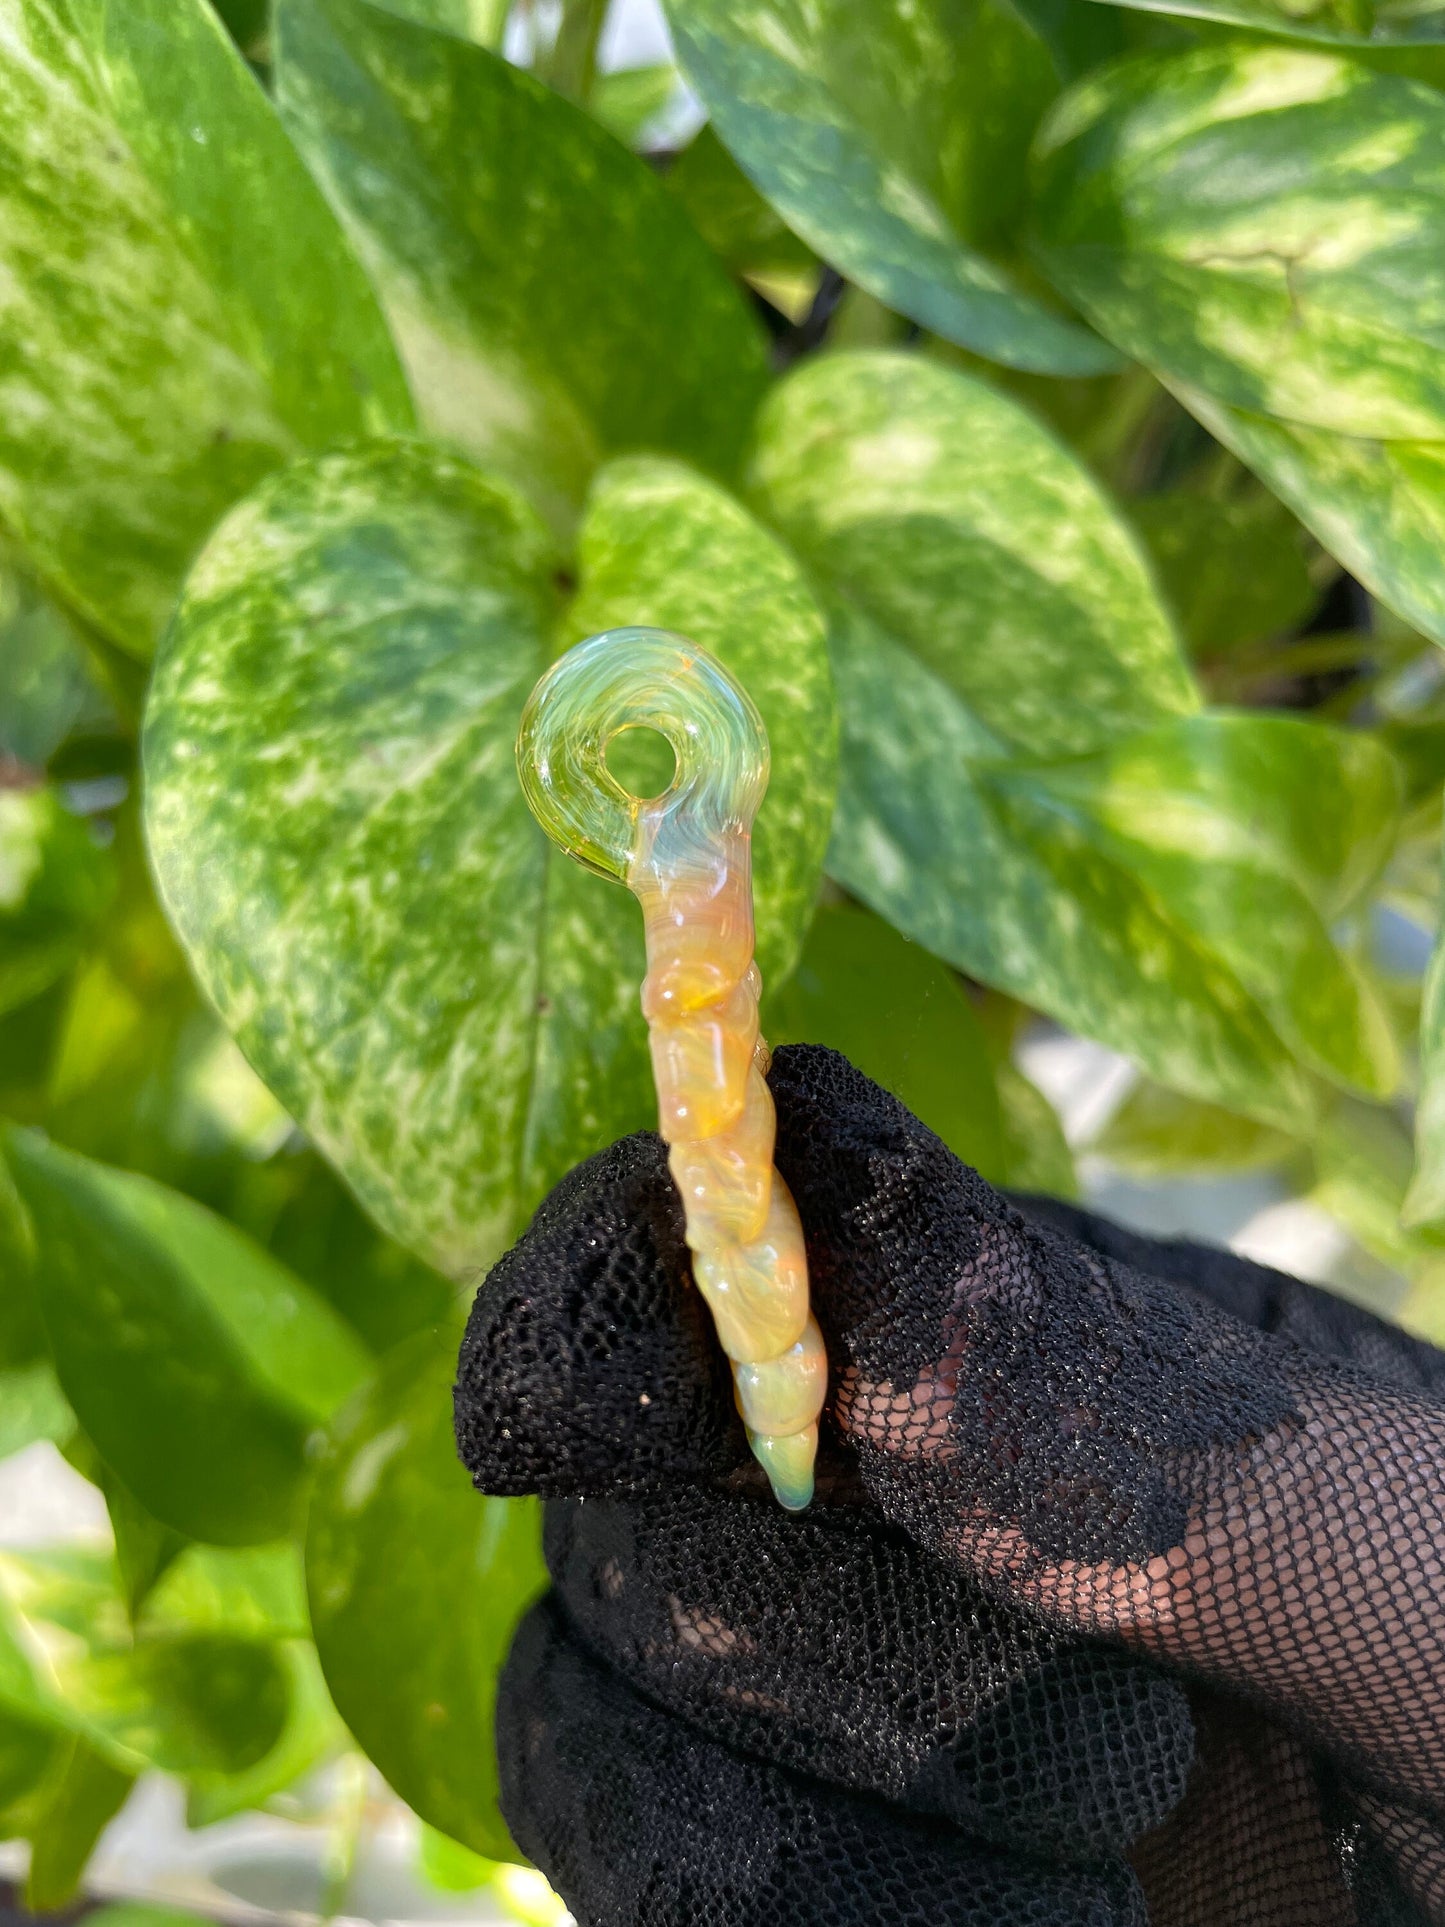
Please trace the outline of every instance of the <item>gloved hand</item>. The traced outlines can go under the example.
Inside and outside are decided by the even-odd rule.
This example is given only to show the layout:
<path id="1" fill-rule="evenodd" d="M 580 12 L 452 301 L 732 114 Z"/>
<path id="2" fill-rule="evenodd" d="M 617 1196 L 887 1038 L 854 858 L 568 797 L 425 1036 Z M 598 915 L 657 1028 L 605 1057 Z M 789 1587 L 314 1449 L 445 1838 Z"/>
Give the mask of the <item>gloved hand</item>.
<path id="1" fill-rule="evenodd" d="M 1044 1923 L 1321 1927 L 1445 1920 L 1445 1495 L 1445 1357 L 1323 1294 L 1219 1253 L 1149 1243 L 1044 1200 L 1017 1208 L 964 1167 L 911 1114 L 831 1052 L 794 1046 L 774 1058 L 778 1165 L 798 1200 L 833 1378 L 815 1506 L 799 1519 L 780 1513 L 747 1452 L 722 1356 L 687 1268 L 680 1209 L 656 1138 L 629 1138 L 570 1174 L 478 1294 L 461 1357 L 456 1403 L 460 1452 L 483 1491 L 543 1493 L 553 1594 L 523 1624 L 505 1675 L 497 1726 L 506 1813 L 516 1836 L 588 1927 L 728 1927 L 761 1921 L 1039 1927 Z"/>

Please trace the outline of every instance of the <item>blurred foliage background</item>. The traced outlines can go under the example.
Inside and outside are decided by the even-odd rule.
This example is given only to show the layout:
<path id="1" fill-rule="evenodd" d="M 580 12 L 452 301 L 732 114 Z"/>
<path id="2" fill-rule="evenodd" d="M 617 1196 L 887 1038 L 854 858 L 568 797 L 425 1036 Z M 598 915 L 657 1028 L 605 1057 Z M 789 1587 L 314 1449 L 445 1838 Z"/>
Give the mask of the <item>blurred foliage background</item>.
<path id="1" fill-rule="evenodd" d="M 0 1554 L 0 1835 L 29 1842 L 31 1904 L 62 1905 L 140 1774 L 178 1776 L 195 1826 L 261 1806 L 334 1826 L 340 1895 L 362 1810 L 352 1767 L 365 1755 L 425 1823 L 424 1864 L 443 1888 L 497 1883 L 539 1919 L 552 1903 L 516 1884 L 488 1740 L 495 1675 L 519 1613 L 544 1583 L 532 1506 L 476 1498 L 453 1457 L 448 1389 L 460 1315 L 487 1267 L 572 1162 L 651 1118 L 633 905 L 550 856 L 518 793 L 510 749 L 522 700 L 548 658 L 591 630 L 634 621 L 681 629 L 729 660 L 763 709 L 775 755 L 756 853 L 767 1033 L 843 1048 L 995 1182 L 1070 1194 L 1085 1167 L 1147 1182 L 1256 1175 L 1339 1226 L 1343 1286 L 1426 1335 L 1445 1339 L 1445 969 L 1427 966 L 1438 922 L 1445 645 L 1445 12 L 1411 1 L 667 0 L 676 59 L 619 68 L 607 0 L 0 0 L 0 1458 L 48 1440 L 104 1495 L 114 1546 Z M 1111 1113 L 1072 1146 L 1025 1064 L 1045 1030 L 1093 1040 L 1132 1066 Z"/>

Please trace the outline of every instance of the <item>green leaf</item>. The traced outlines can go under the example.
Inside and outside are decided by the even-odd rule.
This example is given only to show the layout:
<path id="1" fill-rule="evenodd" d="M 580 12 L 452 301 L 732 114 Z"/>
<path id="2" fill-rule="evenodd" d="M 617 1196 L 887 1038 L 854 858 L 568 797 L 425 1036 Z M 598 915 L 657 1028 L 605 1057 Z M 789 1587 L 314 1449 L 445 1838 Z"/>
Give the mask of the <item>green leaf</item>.
<path id="1" fill-rule="evenodd" d="M 676 69 L 669 61 L 646 66 L 612 71 L 596 76 L 587 105 L 589 112 L 617 139 L 629 147 L 640 148 L 649 129 L 671 102 L 679 87 L 679 77 Z"/>
<path id="2" fill-rule="evenodd" d="M 1025 764 L 987 770 L 982 779 L 997 814 L 1023 844 L 1078 840 L 1152 897 L 1179 938 L 1194 945 L 1236 980 L 1303 1064 L 1337 1081 L 1385 1098 L 1398 1087 L 1400 1065 L 1388 1013 L 1371 980 L 1335 942 L 1329 927 L 1382 868 L 1397 831 L 1403 787 L 1394 760 L 1366 736 L 1294 718 L 1213 712 L 1144 732 L 1087 759 L 1035 768 Z"/>
<path id="3" fill-rule="evenodd" d="M 530 818 L 516 776 L 513 743 L 523 701 L 548 658 L 558 557 L 533 514 L 459 458 L 411 444 L 385 444 L 301 466 L 278 478 L 222 528 L 191 580 L 153 687 L 145 735 L 149 834 L 163 898 L 205 987 L 260 1073 L 388 1231 L 450 1273 L 491 1262 L 544 1191 L 580 1155 L 648 1116 L 648 1074 L 636 994 L 642 951 L 635 905 L 557 857 Z M 263 762 L 241 749 L 260 725 L 269 743 Z"/>
<path id="4" fill-rule="evenodd" d="M 1445 644 L 1445 578 L 1438 561 L 1445 544 L 1445 441 L 1388 441 L 1346 436 L 1226 406 L 1200 390 L 1175 383 L 1177 396 L 1214 436 L 1257 473 L 1331 553 L 1378 598 L 1426 636 Z"/>
<path id="5" fill-rule="evenodd" d="M 190 1537 L 239 1544 L 279 1536 L 292 1524 L 305 1481 L 304 1441 L 366 1375 L 367 1358 L 358 1341 L 323 1301 L 238 1231 L 190 1200 L 136 1174 L 106 1168 L 18 1130 L 6 1139 L 6 1156 L 34 1223 L 37 1249 L 36 1288 L 61 1386 L 97 1449 L 152 1515 Z"/>
<path id="6" fill-rule="evenodd" d="M 411 409 L 389 339 L 366 280 L 245 65 L 204 0 L 4 0 L 0 7 L 0 253 L 7 265 L 0 329 L 0 510 L 42 572 L 107 635 L 138 656 L 150 652 L 189 559 L 219 515 L 269 468 L 303 449 L 367 429 L 408 426 Z"/>
<path id="7" fill-rule="evenodd" d="M 1436 0 L 1115 0 L 1118 5 L 1149 14 L 1222 23 L 1264 33 L 1279 38 L 1360 50 L 1361 54 L 1376 55 L 1385 49 L 1438 48 L 1445 33 L 1445 11 Z"/>
<path id="8" fill-rule="evenodd" d="M 31 1858 L 25 1890 L 26 1906 L 35 1913 L 53 1913 L 73 1900 L 86 1865 L 103 1830 L 124 1803 L 136 1776 L 119 1768 L 78 1735 L 68 1742 L 56 1761 L 44 1789 L 31 1836 Z"/>
<path id="9" fill-rule="evenodd" d="M 106 907 L 114 887 L 114 865 L 86 822 L 67 812 L 53 788 L 0 788 L 0 1012 L 19 1007 L 55 981 L 74 961 L 91 928 Z"/>
<path id="10" fill-rule="evenodd" d="M 66 1683 L 94 1707 L 91 1717 L 104 1722 L 117 1742 L 157 1766 L 173 1772 L 237 1772 L 263 1761 L 283 1732 L 287 1711 L 287 1680 L 272 1649 L 250 1641 L 198 1633 L 189 1637 L 138 1642 L 133 1651 L 93 1657 L 81 1681 L 74 1673 Z"/>
<path id="11" fill-rule="evenodd" d="M 1130 515 L 1150 554 L 1160 585 L 1192 653 L 1207 657 L 1230 654 L 1295 628 L 1316 606 L 1320 596 L 1310 574 L 1298 525 L 1281 503 L 1262 490 L 1222 499 L 1177 488 L 1131 502 Z"/>
<path id="12" fill-rule="evenodd" d="M 105 1501 L 113 1536 L 116 1576 L 132 1625 L 151 1588 L 188 1543 L 184 1537 L 150 1515 L 102 1458 L 70 1414 L 70 1428 L 62 1449 L 68 1463 L 101 1491 Z"/>
<path id="13" fill-rule="evenodd" d="M 482 48 L 402 22 L 358 0 L 278 0 L 276 36 L 277 83 L 283 114 L 319 179 L 350 228 L 382 294 L 428 425 L 522 484 L 559 528 L 573 520 L 592 470 L 608 454 L 639 446 L 678 455 L 724 475 L 734 467 L 766 374 L 761 333 L 731 283 L 655 175 L 582 111 Z"/>
<path id="14" fill-rule="evenodd" d="M 1312 1112 L 1310 1090 L 1262 1012 L 1237 978 L 1169 912 L 1125 864 L 1091 847 L 1086 827 L 1064 810 L 1050 814 L 1044 790 L 1037 811 L 1010 812 L 1008 794 L 994 789 L 994 772 L 1005 769 L 954 691 L 893 639 L 856 618 L 834 627 L 834 661 L 843 718 L 843 772 L 829 870 L 879 913 L 967 973 L 1023 999 L 1070 1027 L 1129 1053 L 1167 1084 L 1296 1126 Z"/>
<path id="15" fill-rule="evenodd" d="M 1016 0 L 1017 11 L 1046 44 L 1061 79 L 1067 82 L 1128 51 L 1138 38 L 1136 24 L 1122 7 L 1100 6 L 1096 0 Z"/>
<path id="16" fill-rule="evenodd" d="M 101 688 L 77 627 L 41 588 L 4 543 L 0 541 L 0 755 L 39 771 L 71 732 L 100 729 L 112 724 L 111 706 Z"/>
<path id="17" fill-rule="evenodd" d="M 0 1835 L 9 1838 L 25 1834 L 24 1816 L 13 1811 L 17 1804 L 36 1792 L 56 1766 L 58 1753 L 69 1745 L 68 1740 L 56 1734 L 53 1728 L 17 1717 L 7 1709 L 0 1709 Z"/>
<path id="18" fill-rule="evenodd" d="M 825 620 L 795 559 L 726 492 L 680 465 L 650 457 L 621 458 L 598 474 L 578 538 L 581 587 L 562 628 L 565 645 L 608 627 L 637 623 L 675 630 L 716 653 L 736 673 L 757 705 L 769 733 L 772 773 L 753 841 L 758 960 L 765 982 L 780 981 L 795 963 L 816 897 L 836 795 L 838 723 L 827 652 Z"/>
<path id="19" fill-rule="evenodd" d="M 1255 1121 L 1141 1079 L 1088 1148 L 1122 1170 L 1144 1179 L 1195 1177 L 1274 1168 L 1299 1151 L 1298 1141 Z"/>
<path id="20" fill-rule="evenodd" d="M 1009 1058 L 995 1061 L 994 1071 L 1001 1117 L 1001 1138 L 1004 1160 L 1003 1181 L 1014 1190 L 1074 1199 L 1080 1190 L 1073 1157 L 1057 1113 L 1045 1095 Z"/>
<path id="21" fill-rule="evenodd" d="M 1308 1198 L 1337 1218 L 1363 1247 L 1396 1275 L 1383 1281 L 1393 1289 L 1389 1298 L 1370 1307 L 1387 1315 L 1396 1312 L 1407 1328 L 1420 1329 L 1420 1287 L 1444 1283 L 1440 1232 L 1426 1225 L 1412 1229 L 1404 1220 L 1404 1206 L 1412 1164 L 1410 1137 L 1400 1118 L 1381 1108 L 1343 1099 L 1332 1108 L 1310 1146 L 1315 1160 L 1315 1183 Z M 1411 1278 L 1417 1289 L 1413 1302 L 1397 1297 L 1399 1273 Z"/>
<path id="22" fill-rule="evenodd" d="M 983 381 L 908 355 L 873 352 L 839 354 L 807 364 L 777 389 L 760 417 L 752 480 L 761 504 L 823 578 L 909 647 L 932 672 L 950 685 L 989 733 L 1033 756 L 1092 749 L 1133 727 L 1197 708 L 1199 700 L 1135 537 L 1079 461 L 1021 406 Z"/>
<path id="23" fill-rule="evenodd" d="M 903 1102 L 961 1158 L 996 1183 L 1006 1176 L 998 1098 L 986 1040 L 957 976 L 865 909 L 838 905 L 819 908 L 796 971 L 786 985 L 764 1003 L 764 1027 L 771 1043 L 806 1042 L 830 1045 Z"/>
<path id="24" fill-rule="evenodd" d="M 1420 1064 L 1420 1089 L 1416 1115 L 1414 1171 L 1400 1212 L 1408 1227 L 1445 1227 L 1445 941 L 1437 939 L 1423 988 L 1419 1038 Z"/>
<path id="25" fill-rule="evenodd" d="M 97 1927 L 210 1927 L 210 1916 L 148 1902 L 121 1901 L 106 1904 L 88 1911 L 86 1918 Z"/>
<path id="26" fill-rule="evenodd" d="M 497 1809 L 497 1772 L 491 1739 L 497 1675 L 522 1612 L 548 1583 L 540 1552 L 540 1510 L 535 1501 L 482 1498 L 474 1492 L 455 1454 L 450 1386 L 455 1367 L 453 1333 L 422 1336 L 392 1354 L 367 1397 L 349 1408 L 335 1428 L 331 1452 L 318 1472 L 307 1543 L 308 1584 L 318 1652 L 336 1706 L 368 1756 L 423 1820 L 477 1852 L 507 1861 L 518 1858 Z"/>
<path id="27" fill-rule="evenodd" d="M 33 1288 L 34 1254 L 33 1227 L 3 1154 L 3 1139 L 0 1139 L 0 1368 L 8 1369 L 48 1359 L 46 1339 Z"/>
<path id="28" fill-rule="evenodd" d="M 1034 122 L 1055 88 L 1053 68 L 1041 41 L 997 0 L 830 0 L 806 7 L 801 0 L 671 0 L 668 14 L 683 71 L 705 103 L 722 140 L 793 231 L 856 284 L 934 332 L 1009 365 L 1059 375 L 1096 373 L 1119 365 L 1107 345 L 1033 298 L 993 255 L 1010 245 L 1020 205 L 1023 158 Z"/>
<path id="29" fill-rule="evenodd" d="M 387 11 L 415 24 L 456 35 L 482 46 L 500 50 L 511 0 L 371 0 Z"/>
<path id="30" fill-rule="evenodd" d="M 1036 151 L 1036 249 L 1047 271 L 1116 345 L 1172 382 L 1196 387 L 1226 406 L 1343 434 L 1387 440 L 1445 438 L 1445 300 L 1432 269 L 1445 245 L 1445 99 L 1427 86 L 1330 56 L 1279 47 L 1227 44 L 1186 55 L 1121 62 L 1075 85 L 1042 128 Z"/>
<path id="31" fill-rule="evenodd" d="M 1294 1056 L 1374 1092 L 1391 1088 L 1397 1070 L 1388 1027 L 1370 986 L 1331 942 L 1325 922 L 1383 859 L 1399 808 L 1391 759 L 1323 730 L 1297 738 L 1262 720 L 1191 714 L 1198 702 L 1136 548 L 1085 473 L 1016 405 L 966 377 L 897 357 L 839 356 L 806 368 L 784 385 L 763 416 L 755 472 L 761 500 L 814 564 L 838 600 L 831 638 L 843 726 L 841 794 L 828 868 L 854 894 L 945 961 L 1134 1056 L 1164 1083 L 1290 1128 L 1311 1116 L 1315 1097 Z M 1326 827 L 1313 855 L 1312 784 L 1324 779 L 1342 792 L 1319 812 Z M 1281 820 L 1262 824 L 1251 786 L 1262 781 Z"/>
<path id="32" fill-rule="evenodd" d="M 1215 710 L 1134 735 L 1092 758 L 1057 767 L 1048 779 L 1054 793 L 1085 804 L 1100 828 L 1162 859 L 1172 856 L 1252 866 L 1309 903 L 1321 920 L 1333 920 L 1355 905 L 1383 868 L 1398 834 L 1403 778 L 1394 757 L 1375 737 L 1299 716 Z"/>
<path id="33" fill-rule="evenodd" d="M 187 1825 L 192 1828 L 207 1826 L 252 1808 L 261 1807 L 346 1745 L 346 1733 L 331 1703 L 314 1646 L 309 1638 L 288 1640 L 275 1651 L 286 1677 L 288 1708 L 285 1725 L 271 1748 L 251 1766 L 230 1772 L 194 1771 L 188 1775 Z"/>
<path id="34" fill-rule="evenodd" d="M 184 1537 L 149 1513 L 110 1469 L 103 1467 L 98 1481 L 104 1494 L 112 1529 L 118 1573 L 128 1609 L 134 1620 L 145 1600 L 188 1543 Z"/>
<path id="35" fill-rule="evenodd" d="M 263 1757 L 281 1732 L 286 1714 L 286 1680 L 270 1644 L 196 1628 L 133 1636 L 112 1560 L 83 1549 L 26 1554 L 0 1553 L 0 1589 L 19 1627 L 35 1671 L 30 1690 L 40 1717 L 82 1738 L 123 1771 L 150 1765 L 177 1772 L 238 1770 Z M 29 1713 L 22 1690 L 7 1695 L 0 1689 L 22 1715 Z"/>
<path id="36" fill-rule="evenodd" d="M 240 50 L 250 59 L 264 60 L 265 40 L 269 25 L 270 0 L 213 0 L 217 13 Z"/>
<path id="37" fill-rule="evenodd" d="M 663 176 L 667 189 L 680 200 L 695 228 L 726 264 L 739 274 L 804 273 L 816 268 L 816 258 L 807 244 L 798 238 L 737 165 L 710 125 L 705 125 Z"/>
<path id="38" fill-rule="evenodd" d="M 74 1417 L 48 1361 L 41 1359 L 0 1371 L 0 1460 L 41 1439 L 60 1444 L 74 1427 Z"/>
<path id="39" fill-rule="evenodd" d="M 421 1828 L 417 1859 L 418 1869 L 429 1886 L 443 1893 L 472 1893 L 489 1885 L 496 1870 L 496 1863 L 423 1823 Z"/>
<path id="40" fill-rule="evenodd" d="M 572 1162 L 655 1115 L 637 989 L 644 965 L 636 904 L 555 853 L 530 818 L 516 777 L 513 743 L 523 701 L 552 651 L 558 558 L 536 518 L 462 459 L 412 444 L 383 444 L 299 467 L 269 486 L 221 530 L 192 579 L 155 681 L 146 730 L 149 831 L 163 896 L 205 987 L 265 1079 L 389 1232 L 452 1274 L 489 1263 Z M 818 616 L 789 557 L 719 489 L 673 464 L 625 464 L 603 477 L 583 532 L 582 612 L 684 621 L 746 676 L 775 734 L 778 770 L 759 828 L 760 959 L 774 977 L 789 964 L 810 906 L 831 802 L 832 710 Z M 244 750 L 262 717 L 269 754 L 256 760 Z"/>
<path id="41" fill-rule="evenodd" d="M 449 1281 L 399 1245 L 380 1235 L 336 1174 L 313 1152 L 288 1152 L 286 1157 L 242 1165 L 223 1206 L 225 1214 L 266 1244 L 269 1251 L 321 1293 L 357 1331 L 369 1348 L 378 1353 L 447 1315 L 455 1292 Z"/>

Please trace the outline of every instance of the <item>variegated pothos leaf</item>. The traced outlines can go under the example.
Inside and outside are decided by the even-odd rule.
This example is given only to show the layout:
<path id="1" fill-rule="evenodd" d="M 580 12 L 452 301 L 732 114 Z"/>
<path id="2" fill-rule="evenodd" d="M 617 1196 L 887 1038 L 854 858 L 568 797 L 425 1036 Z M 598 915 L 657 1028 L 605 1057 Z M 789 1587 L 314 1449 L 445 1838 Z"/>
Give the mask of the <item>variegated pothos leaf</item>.
<path id="1" fill-rule="evenodd" d="M 219 516 L 270 467 L 352 433 L 410 425 L 410 400 L 384 324 L 361 270 L 251 74 L 204 0 L 136 0 L 122 8 L 97 0 L 0 0 L 0 260 L 0 517 L 17 531 L 40 572 L 112 639 L 139 656 L 150 653 L 189 561 Z"/>

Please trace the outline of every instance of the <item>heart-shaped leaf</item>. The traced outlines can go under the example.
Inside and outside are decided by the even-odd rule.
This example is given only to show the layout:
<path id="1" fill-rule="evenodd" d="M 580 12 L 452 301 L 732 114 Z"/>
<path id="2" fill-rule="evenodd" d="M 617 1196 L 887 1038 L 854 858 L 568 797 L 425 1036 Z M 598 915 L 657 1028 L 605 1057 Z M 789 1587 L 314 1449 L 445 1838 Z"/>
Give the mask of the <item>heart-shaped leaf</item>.
<path id="1" fill-rule="evenodd" d="M 1029 412 L 984 382 L 909 355 L 848 352 L 805 365 L 775 392 L 761 418 L 752 478 L 762 504 L 831 588 L 844 592 L 954 687 L 986 730 L 1028 755 L 1051 755 L 1091 749 L 1134 727 L 1198 708 L 1199 698 L 1135 537 L 1082 465 Z"/>
<path id="2" fill-rule="evenodd" d="M 149 654 L 189 560 L 219 515 L 268 469 L 301 450 L 365 430 L 408 426 L 411 407 L 387 332 L 365 277 L 255 81 L 205 0 L 78 0 L 0 0 L 0 256 L 6 264 L 0 307 L 0 515 L 20 536 L 41 571 L 105 633 L 135 654 Z"/>
<path id="3" fill-rule="evenodd" d="M 1445 438 L 1445 299 L 1435 267 L 1445 246 L 1445 99 L 1426 86 L 1330 56 L 1283 48 L 1228 44 L 1193 53 L 1120 62 L 1079 83 L 1052 111 L 1036 146 L 1037 250 L 1049 274 L 1117 345 L 1170 380 L 1194 386 L 1227 406 L 1344 434 L 1389 440 Z"/>
<path id="4" fill-rule="evenodd" d="M 1315 1098 L 1296 1056 L 1344 1081 L 1387 1091 L 1397 1072 L 1391 1037 L 1370 987 L 1330 940 L 1326 920 L 1380 861 L 1394 831 L 1399 792 L 1389 758 L 1316 726 L 1203 715 L 1138 551 L 1116 513 L 1075 461 L 1015 404 L 976 381 L 901 357 L 839 356 L 798 371 L 764 411 L 754 472 L 761 500 L 810 559 L 837 600 L 831 637 L 843 732 L 839 809 L 828 868 L 857 895 L 937 956 L 1134 1056 L 1166 1084 L 1290 1126 L 1312 1116 Z M 1268 831 L 1260 828 L 1255 789 L 1264 780 L 1273 798 Z"/>
<path id="5" fill-rule="evenodd" d="M 582 587 L 562 629 L 567 645 L 601 629 L 637 622 L 685 634 L 725 660 L 747 689 L 769 729 L 771 764 L 767 803 L 758 820 L 753 849 L 758 961 L 766 983 L 781 981 L 792 969 L 811 914 L 832 820 L 837 783 L 838 723 L 826 645 L 826 623 L 795 560 L 727 493 L 676 463 L 638 456 L 617 461 L 599 474 L 589 498 L 579 552 Z"/>
<path id="6" fill-rule="evenodd" d="M 118 1590 L 113 1563 L 104 1555 L 68 1548 L 27 1554 L 0 1553 L 0 1602 L 11 1617 L 13 1632 L 30 1656 L 38 1702 L 57 1724 L 85 1739 L 115 1766 L 132 1772 L 148 1764 L 179 1772 L 240 1770 L 262 1758 L 280 1735 L 286 1715 L 286 1681 L 273 1648 L 265 1642 L 194 1629 L 134 1636 Z"/>
<path id="7" fill-rule="evenodd" d="M 1383 1098 L 1394 1093 L 1401 1070 L 1390 1021 L 1377 991 L 1349 953 L 1337 948 L 1329 928 L 1378 874 L 1393 846 L 1402 804 L 1402 778 L 1393 757 L 1371 737 L 1295 717 L 1217 711 L 1156 727 L 1076 762 L 991 769 L 982 778 L 1000 815 L 1013 823 L 1022 842 L 1078 834 L 1153 895 L 1177 930 L 1204 946 L 1245 988 L 1299 1059 L 1323 1074 Z"/>
<path id="8" fill-rule="evenodd" d="M 827 0 L 820 4 L 791 0 L 669 0 L 668 13 L 682 66 L 727 147 L 792 229 L 859 286 L 931 330 L 1009 365 L 1057 375 L 1097 373 L 1119 365 L 1108 345 L 1034 298 L 988 252 L 1010 236 L 1027 140 L 1056 83 L 1046 48 L 1012 11 L 990 0 Z"/>
<path id="9" fill-rule="evenodd" d="M 388 1230 L 452 1274 L 488 1263 L 574 1160 L 655 1117 L 637 990 L 644 965 L 636 904 L 553 851 L 525 808 L 512 750 L 523 701 L 554 649 L 561 560 L 526 504 L 456 455 L 390 442 L 301 465 L 266 486 L 219 531 L 192 578 L 154 682 L 145 737 L 150 840 L 164 898 L 204 985 L 264 1078 Z M 760 823 L 758 887 L 761 967 L 776 976 L 791 958 L 810 908 L 831 800 L 832 714 L 819 620 L 796 569 L 773 540 L 715 486 L 671 464 L 643 464 L 603 476 L 583 536 L 582 608 L 595 620 L 658 616 L 686 623 L 751 681 L 776 744 L 777 768 Z M 670 582 L 663 562 L 691 557 L 708 567 Z"/>
<path id="10" fill-rule="evenodd" d="M 382 294 L 428 424 L 521 484 L 559 528 L 573 521 L 592 471 L 606 454 L 641 447 L 675 453 L 725 475 L 735 465 L 766 376 L 762 332 L 720 266 L 654 173 L 578 108 L 482 47 L 405 22 L 360 0 L 277 0 L 275 36 L 278 93 L 288 126 L 350 229 Z"/>

